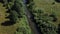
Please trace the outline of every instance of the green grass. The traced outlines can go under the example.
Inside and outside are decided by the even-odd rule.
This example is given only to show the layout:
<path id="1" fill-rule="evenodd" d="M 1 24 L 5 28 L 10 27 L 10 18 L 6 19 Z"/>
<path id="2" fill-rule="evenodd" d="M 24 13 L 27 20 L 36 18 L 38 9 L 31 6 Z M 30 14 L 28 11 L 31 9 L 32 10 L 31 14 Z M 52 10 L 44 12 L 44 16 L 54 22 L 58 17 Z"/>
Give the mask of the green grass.
<path id="1" fill-rule="evenodd" d="M 5 19 L 6 13 L 5 14 L 6 10 L 4 6 L 3 8 L 3 4 L 0 3 L 0 22 L 3 22 L 8 19 Z"/>

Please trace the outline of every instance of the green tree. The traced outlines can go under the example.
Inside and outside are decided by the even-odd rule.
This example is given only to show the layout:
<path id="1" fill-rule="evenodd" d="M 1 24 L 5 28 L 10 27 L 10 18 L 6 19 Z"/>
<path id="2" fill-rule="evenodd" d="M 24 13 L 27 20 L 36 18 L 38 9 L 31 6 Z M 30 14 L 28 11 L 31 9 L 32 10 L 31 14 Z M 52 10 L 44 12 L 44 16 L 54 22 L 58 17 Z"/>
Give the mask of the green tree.
<path id="1" fill-rule="evenodd" d="M 11 19 L 12 20 L 15 22 L 17 21 L 18 17 L 18 15 L 16 11 L 14 10 L 12 10 L 10 11 Z"/>

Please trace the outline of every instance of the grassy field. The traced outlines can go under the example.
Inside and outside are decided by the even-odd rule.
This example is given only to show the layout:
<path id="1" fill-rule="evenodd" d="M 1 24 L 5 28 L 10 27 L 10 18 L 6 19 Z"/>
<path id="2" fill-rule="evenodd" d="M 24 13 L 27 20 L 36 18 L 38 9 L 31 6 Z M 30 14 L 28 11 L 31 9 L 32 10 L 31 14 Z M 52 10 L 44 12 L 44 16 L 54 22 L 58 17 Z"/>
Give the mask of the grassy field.
<path id="1" fill-rule="evenodd" d="M 24 13 L 20 13 L 24 15 L 22 15 L 23 17 L 22 18 L 18 18 L 16 22 L 16 24 L 9 26 L 2 26 L 1 23 L 2 23 L 9 20 L 9 19 L 4 18 L 10 14 L 5 12 L 7 11 L 6 7 L 5 6 L 4 8 L 2 3 L 0 3 L 0 34 L 14 34 L 15 31 L 16 33 L 17 34 L 24 34 L 21 32 L 16 32 L 16 30 L 18 27 L 22 27 L 26 30 L 25 33 L 28 34 L 32 34 L 31 30 L 29 26 L 29 22 L 28 24 L 27 19 L 25 15 L 24 14 Z M 23 11 L 21 7 L 21 11 L 22 10 L 21 12 L 23 12 L 24 10 Z"/>
<path id="2" fill-rule="evenodd" d="M 60 4 L 56 2 L 53 0 L 34 0 L 35 5 L 34 9 L 40 9 L 44 11 L 46 12 L 44 13 L 52 14 L 50 13 L 55 13 L 58 19 L 57 22 L 56 22 L 52 24 L 58 25 L 60 21 Z M 53 4 L 54 3 L 56 4 Z"/>
<path id="3" fill-rule="evenodd" d="M 12 26 L 1 26 L 1 22 L 2 23 L 5 21 L 10 20 L 8 19 L 4 18 L 10 14 L 6 13 L 7 9 L 6 10 L 4 6 L 3 8 L 3 4 L 0 3 L 0 34 L 12 34 L 16 31 L 17 25 L 18 24 L 16 24 Z"/>
<path id="4" fill-rule="evenodd" d="M 0 2 L 0 22 L 2 22 L 8 19 L 5 19 L 6 13 L 5 13 L 7 9 L 6 10 L 4 6 L 3 8 L 3 6 Z"/>

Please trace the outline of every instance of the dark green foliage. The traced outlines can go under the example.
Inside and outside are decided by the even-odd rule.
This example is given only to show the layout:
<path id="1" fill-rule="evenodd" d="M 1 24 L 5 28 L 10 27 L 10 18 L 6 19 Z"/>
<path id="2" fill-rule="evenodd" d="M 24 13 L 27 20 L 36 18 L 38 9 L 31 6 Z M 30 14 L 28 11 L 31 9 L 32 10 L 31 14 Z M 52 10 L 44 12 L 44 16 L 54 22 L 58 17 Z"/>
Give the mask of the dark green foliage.
<path id="1" fill-rule="evenodd" d="M 43 13 L 45 12 L 40 9 L 38 9 L 34 10 L 33 7 L 34 9 L 33 5 L 34 7 L 34 3 L 30 4 L 28 7 L 29 11 L 31 11 L 32 12 L 34 16 L 34 20 L 36 20 L 35 24 L 36 23 L 38 26 L 38 28 L 40 28 L 39 31 L 40 29 L 43 34 L 57 34 L 56 31 L 57 31 L 57 27 L 53 24 L 54 20 L 56 23 L 57 19 L 57 18 L 55 14 L 53 12 L 52 16 L 53 14 L 53 17 L 50 17 L 50 15 L 46 13 Z"/>
<path id="2" fill-rule="evenodd" d="M 18 16 L 17 12 L 13 10 L 12 12 L 11 10 L 10 16 L 11 14 L 11 19 L 15 21 L 14 22 L 17 20 Z"/>
<path id="3" fill-rule="evenodd" d="M 19 27 L 21 28 L 17 28 L 17 32 L 22 32 L 20 33 L 26 34 L 26 29 L 23 27 Z"/>
<path id="4" fill-rule="evenodd" d="M 9 18 L 10 20 L 11 21 L 6 21 L 3 23 L 0 24 L 3 26 L 10 26 L 16 24 L 18 17 L 18 16 L 17 12 L 13 10 L 14 11 L 10 11 L 10 15 L 5 18 Z"/>
<path id="5" fill-rule="evenodd" d="M 18 3 L 15 3 L 15 0 L 10 0 L 11 1 L 7 0 L 6 1 L 4 0 L 5 3 L 5 6 L 4 7 L 6 7 L 8 9 L 6 13 L 9 13 L 10 15 L 9 16 L 6 16 L 6 18 L 9 18 L 10 19 L 10 21 L 6 21 L 4 24 L 7 24 L 8 22 L 13 25 L 13 24 L 16 24 L 17 21 L 18 19 L 19 18 L 21 17 L 21 14 L 20 14 L 20 8 L 21 6 Z M 6 25 L 9 26 L 9 25 Z M 14 23 L 12 24 L 12 23 Z M 9 2 L 8 1 L 9 1 Z M 10 23 L 11 22 L 11 23 Z"/>
<path id="6" fill-rule="evenodd" d="M 34 13 L 36 14 L 34 14 L 35 16 L 36 23 L 39 23 L 37 24 L 38 26 L 41 30 L 43 34 L 52 34 L 56 34 L 57 29 L 55 25 L 53 23 L 51 18 L 48 14 L 44 13 L 44 11 L 38 9 L 37 11 L 36 9 Z M 54 16 L 53 19 L 55 16 L 54 14 Z M 52 13 L 52 15 L 53 15 L 53 14 Z M 54 33 L 52 33 L 52 32 L 53 32 Z"/>
<path id="7" fill-rule="evenodd" d="M 54 19 L 51 21 L 56 22 L 58 18 L 56 16 L 53 12 L 52 14 L 48 15 Z"/>
<path id="8" fill-rule="evenodd" d="M 28 2 L 30 3 L 26 5 L 29 5 L 27 7 L 29 11 L 33 11 L 33 8 L 34 4 L 33 0 L 31 0 Z"/>
<path id="9" fill-rule="evenodd" d="M 37 20 L 37 23 L 41 23 L 37 25 L 41 28 L 41 29 L 43 33 L 44 34 L 56 34 L 56 30 L 57 30 L 55 25 L 53 24 L 52 19 L 50 22 L 50 16 L 49 18 L 48 14 L 46 14 L 39 12 L 42 10 L 39 11 L 38 9 L 37 14 L 38 15 L 37 18 L 39 18 L 35 20 Z M 39 20 L 38 21 L 38 19 L 39 19 Z M 52 23 L 51 24 L 51 22 L 52 22 Z"/>
<path id="10" fill-rule="evenodd" d="M 60 24 L 58 24 L 58 29 L 57 33 L 60 34 Z"/>
<path id="11" fill-rule="evenodd" d="M 13 1 L 9 1 L 14 3 L 11 7 L 10 5 L 10 9 L 8 5 L 7 7 L 9 8 L 7 9 L 11 11 L 9 11 L 11 18 L 10 16 L 11 20 L 13 20 L 15 23 L 18 17 L 21 17 L 20 10 L 20 4 L 19 6 L 17 2 L 17 5 L 14 0 L 11 0 Z"/>
<path id="12" fill-rule="evenodd" d="M 20 14 L 21 10 L 20 11 L 21 5 L 19 5 L 19 4 L 15 2 L 11 9 L 12 10 L 14 10 L 21 16 Z"/>

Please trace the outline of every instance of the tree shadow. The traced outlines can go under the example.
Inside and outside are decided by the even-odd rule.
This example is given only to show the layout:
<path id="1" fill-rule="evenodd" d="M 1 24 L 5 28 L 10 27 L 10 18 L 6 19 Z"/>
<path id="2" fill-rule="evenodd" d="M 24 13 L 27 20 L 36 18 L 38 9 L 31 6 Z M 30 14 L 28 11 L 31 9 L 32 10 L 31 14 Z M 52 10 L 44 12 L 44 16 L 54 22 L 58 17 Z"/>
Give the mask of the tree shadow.
<path id="1" fill-rule="evenodd" d="M 58 29 L 57 33 L 60 34 L 60 24 L 58 24 Z"/>
<path id="2" fill-rule="evenodd" d="M 0 0 L 1 3 L 4 3 L 4 1 L 2 0 Z"/>
<path id="3" fill-rule="evenodd" d="M 55 0 L 55 2 L 60 3 L 60 0 Z"/>
<path id="4" fill-rule="evenodd" d="M 0 24 L 3 26 L 10 26 L 15 24 L 15 22 L 11 21 L 4 21 L 6 22 Z"/>

